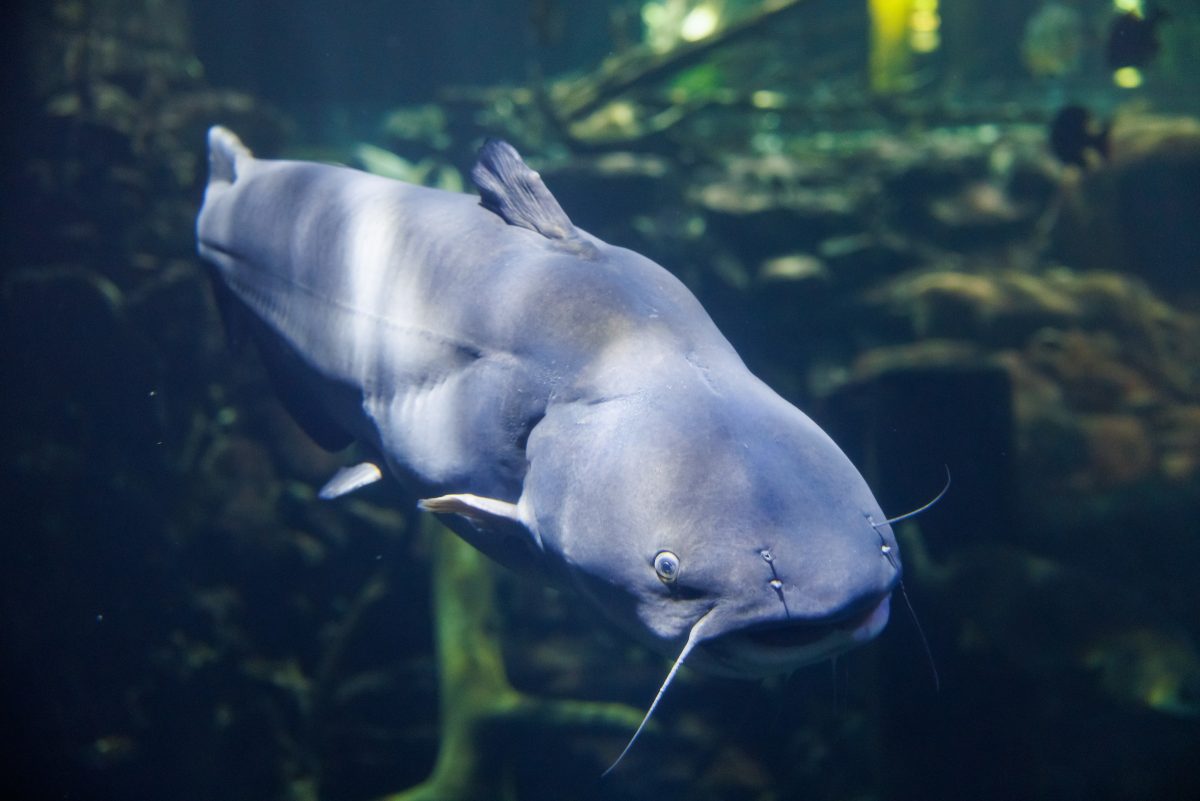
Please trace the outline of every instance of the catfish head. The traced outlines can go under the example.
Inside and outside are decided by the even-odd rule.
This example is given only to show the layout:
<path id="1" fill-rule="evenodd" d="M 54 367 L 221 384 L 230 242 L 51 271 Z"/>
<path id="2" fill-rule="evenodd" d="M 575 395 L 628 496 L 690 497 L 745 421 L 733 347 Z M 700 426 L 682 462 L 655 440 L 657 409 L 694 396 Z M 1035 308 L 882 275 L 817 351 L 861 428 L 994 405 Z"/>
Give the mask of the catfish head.
<path id="1" fill-rule="evenodd" d="M 902 573 L 893 530 L 860 473 L 840 449 L 813 421 L 747 372 L 737 376 L 736 385 L 686 359 L 655 363 L 656 392 L 621 391 L 552 405 L 530 433 L 527 449 L 529 466 L 520 500 L 515 504 L 464 496 L 448 496 L 457 507 L 426 503 L 427 508 L 475 516 L 480 525 L 517 526 L 563 582 L 576 588 L 617 625 L 675 662 L 646 718 L 683 662 L 720 674 L 749 677 L 780 674 L 836 655 L 875 637 L 888 621 L 890 596 Z"/>
<path id="2" fill-rule="evenodd" d="M 547 416 L 529 440 L 530 466 L 524 493 L 529 523 L 565 578 L 626 631 L 656 650 L 674 656 L 691 639 L 696 667 L 744 677 L 774 675 L 833 656 L 878 635 L 888 620 L 890 594 L 901 576 L 898 552 L 890 526 L 859 472 L 826 434 L 805 415 L 756 380 L 743 385 L 735 398 L 681 391 L 681 404 L 665 404 L 663 395 L 618 397 L 598 403 L 574 404 Z"/>

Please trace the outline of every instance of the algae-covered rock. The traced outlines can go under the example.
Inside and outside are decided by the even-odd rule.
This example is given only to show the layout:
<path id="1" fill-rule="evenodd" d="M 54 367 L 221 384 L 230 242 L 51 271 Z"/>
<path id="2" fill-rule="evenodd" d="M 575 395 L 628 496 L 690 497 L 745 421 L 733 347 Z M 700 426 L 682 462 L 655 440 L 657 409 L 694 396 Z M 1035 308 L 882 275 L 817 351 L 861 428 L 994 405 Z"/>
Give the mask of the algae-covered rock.
<path id="1" fill-rule="evenodd" d="M 1161 454 L 1159 468 L 1162 475 L 1170 481 L 1182 482 L 1194 479 L 1200 475 L 1200 405 L 1181 405 L 1166 410 L 1157 421 L 1158 432 L 1160 436 L 1159 449 Z"/>
<path id="2" fill-rule="evenodd" d="M 1110 136 L 1110 159 L 1099 168 L 1068 180 L 1063 207 L 1052 234 L 1056 255 L 1081 269 L 1112 269 L 1119 264 L 1161 290 L 1182 295 L 1195 305 L 1200 285 L 1200 119 L 1127 114 L 1115 119 Z"/>
<path id="3" fill-rule="evenodd" d="M 990 659 L 1000 659 L 1044 683 L 1084 684 L 1087 692 L 1106 695 L 1117 703 L 1182 718 L 1200 716 L 1200 656 L 1183 622 L 1139 590 L 1136 580 L 1116 567 L 1108 576 L 1007 544 L 961 546 L 945 559 L 930 554 L 915 526 L 903 528 L 900 535 L 908 560 L 911 584 L 937 601 L 940 615 L 950 619 L 962 651 L 983 653 Z"/>
<path id="4" fill-rule="evenodd" d="M 809 162 L 777 156 L 757 158 L 734 158 L 724 165 L 721 171 L 694 184 L 689 194 L 690 200 L 704 211 L 711 231 L 729 241 L 750 261 L 770 257 L 841 234 L 852 232 L 862 217 L 862 207 L 867 201 L 866 188 L 838 181 L 830 170 Z"/>
<path id="5" fill-rule="evenodd" d="M 985 273 L 973 273 L 945 269 L 905 274 L 870 291 L 866 297 L 868 304 L 905 320 L 915 336 L 933 338 L 955 337 L 995 345 L 1017 344 L 1042 327 L 1068 325 L 1078 316 L 1078 306 L 1072 298 L 1038 276 L 1017 271 L 992 271 Z"/>

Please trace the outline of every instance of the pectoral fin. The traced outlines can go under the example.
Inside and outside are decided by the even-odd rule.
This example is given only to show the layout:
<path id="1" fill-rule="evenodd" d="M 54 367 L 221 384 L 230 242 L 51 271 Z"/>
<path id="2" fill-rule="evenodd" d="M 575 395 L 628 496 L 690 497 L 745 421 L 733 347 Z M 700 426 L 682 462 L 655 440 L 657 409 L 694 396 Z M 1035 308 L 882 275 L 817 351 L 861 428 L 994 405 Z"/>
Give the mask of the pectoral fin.
<path id="1" fill-rule="evenodd" d="M 456 514 L 482 525 L 498 522 L 523 524 L 516 504 L 500 500 L 468 494 L 452 494 L 429 499 L 423 499 L 418 503 L 422 509 L 438 514 Z"/>
<path id="2" fill-rule="evenodd" d="M 364 462 L 352 466 L 340 468 L 325 484 L 317 494 L 322 500 L 329 500 L 337 498 L 374 483 L 381 479 L 383 474 L 379 467 L 371 462 Z"/>
<path id="3" fill-rule="evenodd" d="M 520 504 L 471 494 L 451 494 L 419 501 L 420 508 L 439 515 L 454 515 L 446 523 L 474 546 L 497 561 L 520 573 L 538 572 L 544 569 L 542 562 L 542 544 L 535 528 L 524 513 Z"/>

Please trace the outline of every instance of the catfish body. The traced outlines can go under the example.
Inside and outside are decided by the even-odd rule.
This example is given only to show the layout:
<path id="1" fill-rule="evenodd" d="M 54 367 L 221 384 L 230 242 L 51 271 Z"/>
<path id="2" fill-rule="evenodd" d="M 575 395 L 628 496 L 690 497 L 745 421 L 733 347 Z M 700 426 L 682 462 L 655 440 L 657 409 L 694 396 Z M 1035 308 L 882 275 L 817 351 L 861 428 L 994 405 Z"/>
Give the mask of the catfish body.
<path id="1" fill-rule="evenodd" d="M 423 188 L 331 165 L 255 159 L 232 133 L 216 127 L 209 133 L 211 177 L 197 225 L 200 254 L 212 264 L 219 292 L 248 322 L 289 408 L 316 439 L 332 449 L 357 439 L 379 454 L 389 471 L 473 545 L 507 565 L 533 569 L 579 591 L 626 631 L 667 655 L 695 647 L 697 664 L 737 675 L 767 675 L 835 654 L 880 632 L 900 569 L 894 537 L 865 481 L 841 451 L 810 419 L 752 375 L 691 293 L 668 271 L 632 251 L 610 245 L 575 227 L 534 172 L 502 141 L 485 144 L 473 174 L 482 197 Z"/>

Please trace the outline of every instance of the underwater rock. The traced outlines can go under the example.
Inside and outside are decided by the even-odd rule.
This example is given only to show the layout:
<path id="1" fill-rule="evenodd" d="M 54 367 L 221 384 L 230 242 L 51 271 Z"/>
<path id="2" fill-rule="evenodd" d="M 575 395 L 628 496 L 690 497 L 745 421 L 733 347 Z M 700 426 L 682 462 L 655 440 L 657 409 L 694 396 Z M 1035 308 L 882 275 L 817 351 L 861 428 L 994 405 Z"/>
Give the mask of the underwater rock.
<path id="1" fill-rule="evenodd" d="M 191 262 L 189 243 L 204 160 L 197 145 L 213 118 L 242 121 L 247 129 L 256 128 L 264 139 L 277 141 L 284 124 L 279 114 L 249 96 L 208 86 L 189 42 L 188 8 L 178 0 L 105 0 L 89 3 L 54 0 L 42 13 L 31 15 L 26 52 L 28 82 L 9 115 L 20 123 L 20 147 L 10 165 L 8 193 L 21 198 L 4 221 L 6 238 L 18 265 L 65 261 L 95 269 L 125 289 L 133 288 L 149 274 L 181 258 Z"/>
<path id="2" fill-rule="evenodd" d="M 1006 373 L 1011 386 L 1012 448 L 1007 470 L 1015 485 L 1014 529 L 999 535 L 1034 544 L 1044 537 L 1065 549 L 1105 531 L 1119 538 L 1118 520 L 1150 514 L 1177 514 L 1199 498 L 1196 406 L 1200 385 L 1200 370 L 1194 369 L 1200 349 L 1200 320 L 1173 307 L 1134 276 L 1054 267 L 1046 269 L 944 269 L 904 273 L 863 293 L 864 320 L 876 341 L 895 343 L 860 352 L 848 374 L 856 381 L 877 381 L 879 376 L 932 369 L 973 369 L 987 363 Z M 898 449 L 867 429 L 865 453 L 904 453 L 930 449 L 929 442 L 957 441 L 943 432 L 930 433 L 925 443 Z M 888 401 L 906 410 L 896 423 L 911 428 L 913 419 L 942 415 L 956 402 L 936 404 L 937 409 L 912 408 L 913 400 Z M 829 399 L 836 417 L 854 407 L 840 390 Z M 861 420 L 877 426 L 879 420 L 864 413 Z"/>
<path id="3" fill-rule="evenodd" d="M 5 388 L 0 401 L 19 459 L 24 451 L 62 458 L 73 452 L 83 468 L 91 458 L 88 450 L 119 446 L 127 457 L 147 455 L 159 439 L 153 399 L 146 394 L 154 385 L 154 358 L 128 321 L 126 294 L 112 281 L 93 270 L 71 265 L 10 270 L 0 283 L 0 330 L 8 347 L 0 372 Z"/>
<path id="4" fill-rule="evenodd" d="M 943 247 L 967 252 L 1019 241 L 1029 236 L 1049 200 L 1053 183 L 1038 170 L 1026 167 L 1021 181 L 990 174 L 981 154 L 954 164 L 936 165 L 924 162 L 890 180 L 889 194 L 904 200 L 896 209 L 896 223 L 900 228 L 920 235 Z"/>
<path id="5" fill-rule="evenodd" d="M 827 283 L 830 278 L 829 270 L 821 259 L 803 252 L 783 255 L 768 259 L 760 264 L 757 274 L 758 280 L 763 283 L 797 282 L 802 283 L 812 282 Z"/>
<path id="6" fill-rule="evenodd" d="M 978 274 L 946 269 L 901 275 L 902 276 L 868 292 L 865 299 L 869 308 L 874 308 L 906 321 L 914 336 L 936 338 L 961 338 L 969 341 L 998 345 L 1010 345 L 1022 342 L 1032 333 L 1042 328 L 1067 325 L 1078 315 L 1078 307 L 1072 298 L 1037 276 L 1015 270 Z"/>
<path id="7" fill-rule="evenodd" d="M 202 459 L 200 468 L 205 477 L 203 493 L 211 507 L 213 521 L 218 529 L 236 536 L 243 536 L 273 530 L 276 522 L 276 507 L 282 491 L 282 487 L 272 460 L 265 446 L 247 437 L 234 436 L 216 441 Z"/>
<path id="8" fill-rule="evenodd" d="M 1159 401 L 1158 392 L 1145 377 L 1122 359 L 1120 341 L 1111 335 L 1103 333 L 1088 333 L 1078 329 L 1062 330 L 1046 328 L 1030 339 L 1026 352 L 1031 364 L 1051 375 L 1061 388 L 1065 400 L 1072 409 L 1082 412 L 1100 412 L 1144 409 Z"/>
<path id="9" fill-rule="evenodd" d="M 1065 550 L 1082 547 L 1102 532 L 1119 540 L 1130 520 L 1184 513 L 1200 499 L 1200 416 L 1195 412 L 1200 394 L 1200 319 L 1176 309 L 1135 278 L 1111 272 L 1079 272 L 1057 267 L 1038 271 L 1010 270 L 979 273 L 944 270 L 903 275 L 866 294 L 864 303 L 873 336 L 896 344 L 861 352 L 850 374 L 863 378 L 939 364 L 994 365 L 1009 375 L 1014 430 L 1011 474 L 1016 485 L 1015 527 L 1004 536 L 1026 544 L 1054 544 Z M 946 436 L 930 434 L 928 442 L 947 440 Z"/>
<path id="10" fill-rule="evenodd" d="M 939 616 L 953 620 L 961 649 L 981 651 L 1045 680 L 1072 684 L 1082 679 L 1115 702 L 1187 719 L 1200 715 L 1200 654 L 1187 630 L 1127 576 L 1103 575 L 1009 545 L 988 544 L 958 547 L 943 560 L 932 559 L 915 525 L 901 528 L 900 536 L 908 558 L 909 574 L 914 593 L 928 594 L 935 599 Z"/>
<path id="11" fill-rule="evenodd" d="M 672 164 L 661 156 L 623 151 L 577 156 L 565 162 L 553 162 L 540 166 L 539 171 L 548 184 L 553 185 L 556 196 L 564 207 L 581 209 L 577 217 L 588 230 L 605 230 L 628 221 L 632 217 L 679 205 L 679 189 Z"/>
<path id="12" fill-rule="evenodd" d="M 861 217 L 866 200 L 863 187 L 847 186 L 834 180 L 831 175 L 805 162 L 780 156 L 767 156 L 758 158 L 742 157 L 730 160 L 721 173 L 695 182 L 689 190 L 689 200 L 705 211 L 710 230 L 736 247 L 747 260 L 754 262 L 838 235 L 854 231 Z"/>
<path id="13" fill-rule="evenodd" d="M 1013 383 L 1014 410 L 1019 429 L 1027 429 L 1040 419 L 1071 416 L 1066 405 L 1061 388 L 1057 382 L 1040 370 L 1031 365 L 1021 353 L 1013 350 L 1005 350 L 995 355 L 997 362 L 1003 365 Z"/>
<path id="14" fill-rule="evenodd" d="M 1161 453 L 1159 465 L 1159 471 L 1163 477 L 1174 482 L 1181 482 L 1200 477 L 1200 405 L 1181 405 L 1166 410 L 1158 421 L 1159 445 Z"/>
<path id="15" fill-rule="evenodd" d="M 1018 511 L 1015 500 L 1016 447 L 1010 378 L 1001 365 L 981 355 L 977 347 L 964 342 L 928 340 L 903 346 L 866 350 L 856 361 L 849 379 L 821 397 L 817 417 L 855 462 L 869 466 L 869 473 L 883 488 L 879 502 L 889 515 L 910 511 L 936 495 L 950 475 L 951 491 L 920 519 L 931 534 L 953 526 L 954 536 L 983 540 L 1002 539 L 1012 527 Z M 963 531 L 956 521 L 971 520 L 970 531 Z"/>
<path id="16" fill-rule="evenodd" d="M 1083 175 L 1071 174 L 1064 177 L 1064 204 L 1052 233 L 1054 250 L 1064 261 L 1082 269 L 1128 269 L 1154 286 L 1194 305 L 1200 297 L 1200 120 L 1190 117 L 1164 117 L 1125 115 L 1114 120 L 1110 136 L 1110 162 Z"/>
<path id="17" fill-rule="evenodd" d="M 1151 477 L 1157 466 L 1154 449 L 1146 425 L 1139 417 L 1128 414 L 1095 414 L 1081 416 L 1080 423 L 1088 454 L 1087 471 L 1072 478 L 1080 489 L 1102 491 L 1135 484 Z"/>
<path id="18" fill-rule="evenodd" d="M 938 238 L 948 244 L 967 243 L 978 244 L 980 240 L 1002 240 L 1015 238 L 1022 233 L 1033 220 L 1037 209 L 1032 203 L 1016 201 L 1003 187 L 989 181 L 974 181 L 952 194 L 938 197 L 930 201 L 928 208 L 928 218 Z"/>
<path id="19" fill-rule="evenodd" d="M 916 266 L 919 258 L 913 247 L 898 235 L 885 233 L 865 232 L 827 238 L 819 243 L 817 253 L 826 265 L 832 278 L 839 288 L 849 291 L 865 288 L 872 284 L 888 279 Z"/>
<path id="20" fill-rule="evenodd" d="M 889 373 L 913 370 L 933 369 L 952 370 L 958 369 L 971 370 L 986 361 L 983 350 L 970 342 L 948 339 L 924 339 L 917 342 L 901 345 L 876 347 L 864 351 L 857 356 L 851 368 L 850 377 L 855 382 L 871 381 Z"/>

